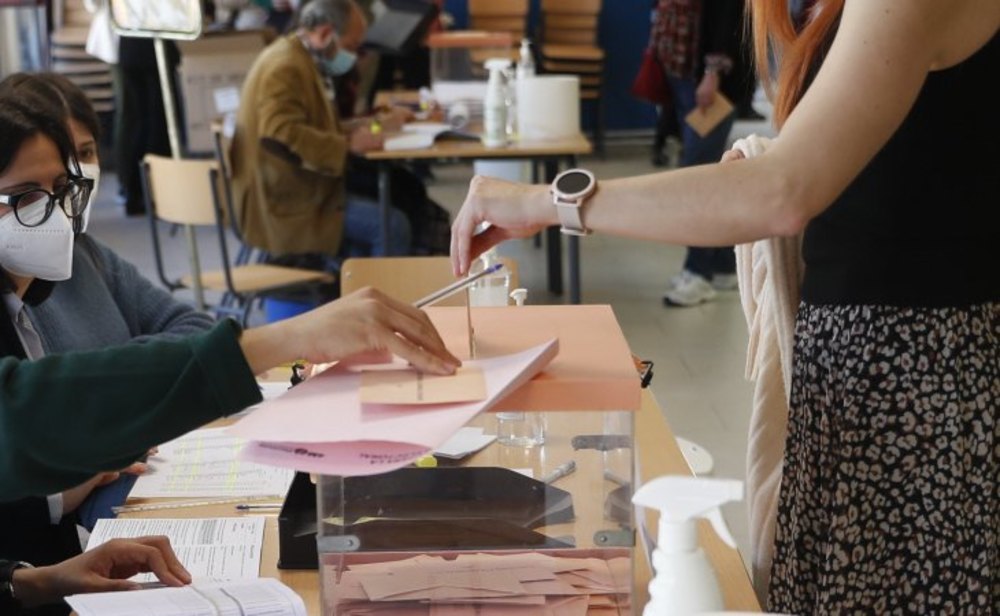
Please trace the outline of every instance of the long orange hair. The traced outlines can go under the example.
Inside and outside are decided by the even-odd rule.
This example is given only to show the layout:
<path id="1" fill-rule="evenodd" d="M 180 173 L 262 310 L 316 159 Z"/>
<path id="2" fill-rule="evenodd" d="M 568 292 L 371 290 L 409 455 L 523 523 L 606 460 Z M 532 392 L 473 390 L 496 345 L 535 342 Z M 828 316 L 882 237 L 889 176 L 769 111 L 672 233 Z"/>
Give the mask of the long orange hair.
<path id="1" fill-rule="evenodd" d="M 752 0 L 748 5 L 752 20 L 755 59 L 761 81 L 774 101 L 774 116 L 776 124 L 779 128 L 802 97 L 815 69 L 822 60 L 836 31 L 844 5 L 844 0 L 817 0 L 810 2 L 806 14 L 796 24 L 790 13 L 788 0 Z M 771 64 L 772 56 L 777 65 L 777 75 L 772 75 Z"/>

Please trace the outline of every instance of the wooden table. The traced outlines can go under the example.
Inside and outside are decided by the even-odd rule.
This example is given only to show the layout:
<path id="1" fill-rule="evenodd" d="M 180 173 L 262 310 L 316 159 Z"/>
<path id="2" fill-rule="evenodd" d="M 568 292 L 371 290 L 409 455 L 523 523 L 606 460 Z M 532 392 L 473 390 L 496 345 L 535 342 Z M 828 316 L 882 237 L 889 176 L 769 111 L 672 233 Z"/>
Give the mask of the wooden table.
<path id="1" fill-rule="evenodd" d="M 650 392 L 644 389 L 641 408 L 635 415 L 635 435 L 644 482 L 661 475 L 690 473 L 669 427 L 664 420 L 661 409 Z M 760 612 L 760 608 L 739 553 L 722 542 L 706 522 L 701 529 L 701 542 L 719 577 L 727 610 Z M 278 570 L 276 565 L 278 557 L 278 531 L 276 515 L 267 515 L 262 553 L 260 576 L 277 578 L 297 592 L 303 599 L 311 616 L 321 615 L 319 577 L 315 570 L 298 571 Z M 123 517 L 226 517 L 239 515 L 231 504 L 123 514 Z M 637 609 L 648 601 L 647 585 L 650 578 L 650 570 L 642 550 L 637 548 L 633 568 L 635 587 L 632 603 Z M 577 493 L 581 486 L 572 487 L 577 482 L 594 482 L 594 473 L 579 469 L 556 484 Z M 493 445 L 474 457 L 470 462 L 484 464 L 493 462 L 517 464 L 517 460 L 491 459 L 497 455 L 498 447 Z M 557 454 L 546 462 L 546 468 L 557 465 L 563 461 Z M 589 528 L 576 528 L 575 533 L 578 537 L 593 531 Z M 572 421 L 573 412 L 556 414 L 565 416 L 559 420 Z M 651 516 L 649 528 L 656 529 L 655 520 Z M 557 534 L 546 528 L 547 534 Z M 589 524 L 585 521 L 576 523 Z"/>
<path id="2" fill-rule="evenodd" d="M 592 153 L 592 146 L 585 136 L 581 134 L 568 139 L 548 141 L 516 141 L 504 147 L 488 148 L 479 141 L 439 138 L 432 147 L 423 149 L 384 151 L 376 151 L 365 154 L 364 158 L 378 163 L 378 187 L 383 245 L 387 245 L 389 209 L 391 205 L 391 194 L 389 162 L 405 160 L 479 159 L 527 159 L 544 164 L 544 182 L 551 183 L 558 173 L 561 161 L 569 168 L 575 167 L 577 156 Z M 561 235 L 557 227 L 552 227 L 546 232 L 549 291 L 558 295 L 563 293 Z M 579 251 L 579 237 L 569 236 L 567 252 L 569 299 L 572 304 L 580 304 L 581 298 Z"/>

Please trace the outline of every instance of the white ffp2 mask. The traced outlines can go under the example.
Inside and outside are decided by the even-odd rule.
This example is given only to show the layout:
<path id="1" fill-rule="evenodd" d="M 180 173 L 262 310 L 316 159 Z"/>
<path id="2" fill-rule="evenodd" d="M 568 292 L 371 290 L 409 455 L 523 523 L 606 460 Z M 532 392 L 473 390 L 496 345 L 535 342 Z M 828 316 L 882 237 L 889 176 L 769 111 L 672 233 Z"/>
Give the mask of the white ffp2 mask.
<path id="1" fill-rule="evenodd" d="M 12 211 L 0 218 L 0 266 L 14 275 L 57 281 L 69 279 L 72 274 L 74 235 L 72 224 L 61 208 L 57 206 L 45 222 L 35 227 L 27 227 L 21 224 Z M 44 199 L 17 212 L 25 220 L 43 216 L 47 204 Z"/>

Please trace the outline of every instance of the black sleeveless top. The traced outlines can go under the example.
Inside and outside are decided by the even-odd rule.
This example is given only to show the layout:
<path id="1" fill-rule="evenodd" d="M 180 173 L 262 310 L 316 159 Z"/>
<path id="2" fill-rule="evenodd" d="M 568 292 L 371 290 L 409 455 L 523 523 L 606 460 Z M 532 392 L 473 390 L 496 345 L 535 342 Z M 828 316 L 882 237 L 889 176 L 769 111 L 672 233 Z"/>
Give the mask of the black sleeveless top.
<path id="1" fill-rule="evenodd" d="M 986 93 L 1000 75 L 1000 33 L 972 56 L 954 67 L 930 73 L 911 111 L 895 134 L 831 207 L 810 222 L 805 231 L 803 249 L 806 268 L 802 299 L 813 304 L 867 304 L 924 307 L 962 306 L 1000 300 L 1000 120 L 996 99 Z M 850 116 L 830 120 L 850 123 Z"/>

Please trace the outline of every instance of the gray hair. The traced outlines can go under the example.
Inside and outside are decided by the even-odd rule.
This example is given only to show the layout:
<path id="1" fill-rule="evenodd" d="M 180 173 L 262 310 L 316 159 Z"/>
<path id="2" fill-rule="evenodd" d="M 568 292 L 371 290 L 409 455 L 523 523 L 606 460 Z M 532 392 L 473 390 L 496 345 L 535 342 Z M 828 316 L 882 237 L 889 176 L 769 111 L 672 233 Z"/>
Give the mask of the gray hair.
<path id="1" fill-rule="evenodd" d="M 310 30 L 326 24 L 331 24 L 338 34 L 344 34 L 349 24 L 354 4 L 354 0 L 309 0 L 300 9 L 298 20 L 299 27 Z"/>

